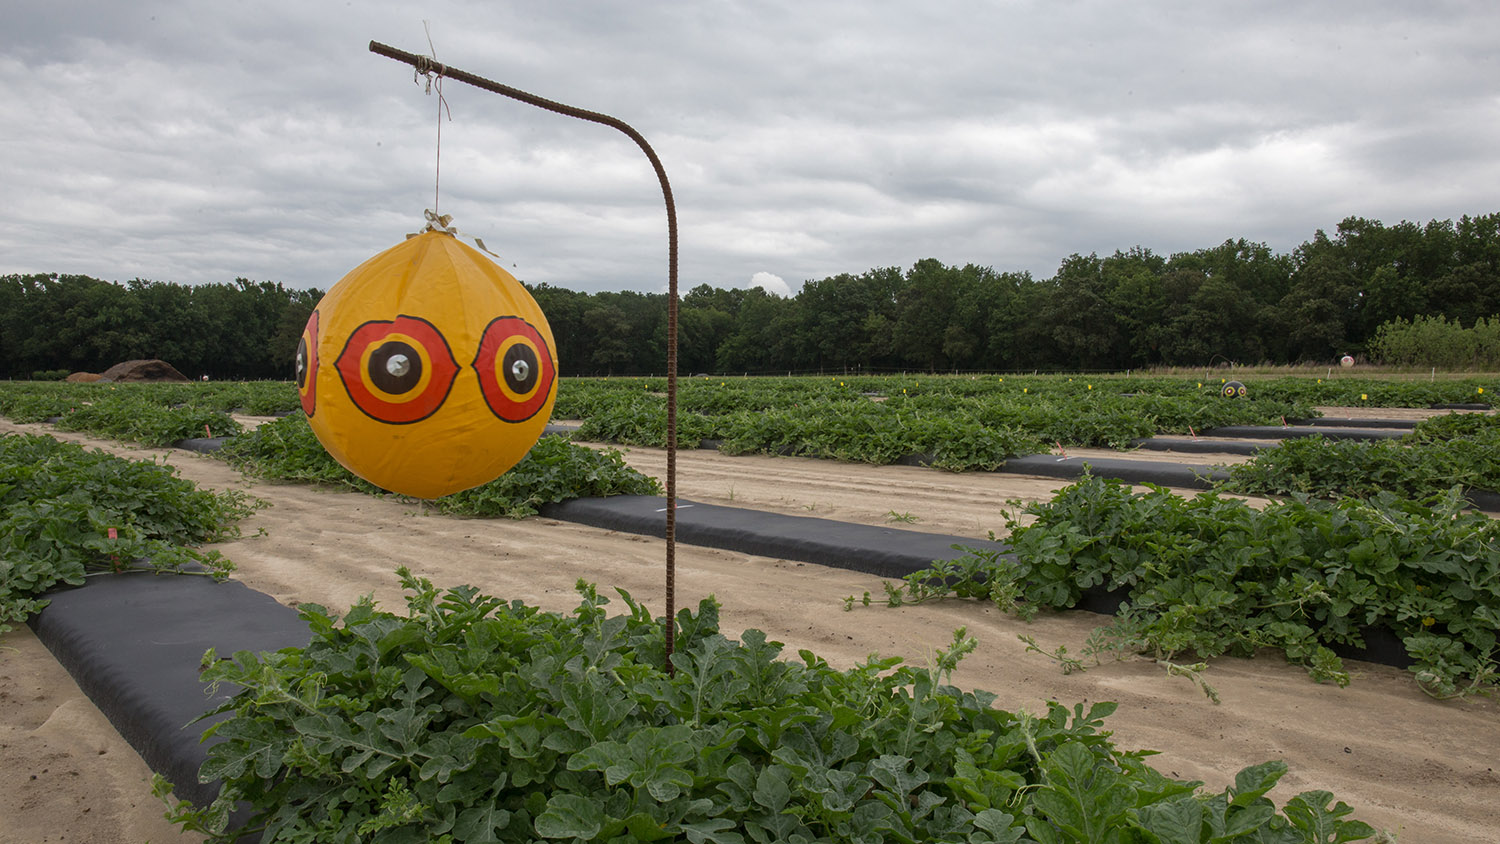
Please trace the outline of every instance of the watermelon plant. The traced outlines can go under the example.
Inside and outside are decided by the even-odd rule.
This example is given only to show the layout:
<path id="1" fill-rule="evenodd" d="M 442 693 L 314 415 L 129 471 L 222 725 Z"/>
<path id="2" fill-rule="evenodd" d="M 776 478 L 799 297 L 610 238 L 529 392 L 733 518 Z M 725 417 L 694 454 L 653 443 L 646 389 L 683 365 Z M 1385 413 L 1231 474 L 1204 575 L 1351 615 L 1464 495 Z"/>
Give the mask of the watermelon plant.
<path id="1" fill-rule="evenodd" d="M 47 603 L 36 596 L 57 585 L 82 585 L 89 573 L 133 569 L 162 572 L 196 570 L 222 579 L 233 567 L 219 552 L 198 550 L 196 546 L 238 535 L 237 521 L 252 512 L 258 503 L 240 492 L 208 492 L 177 476 L 172 468 L 150 461 L 131 461 L 38 435 L 4 435 L 0 437 L 0 587 L 0 633 L 9 628 L 7 622 L 23 621 Z"/>
<path id="2" fill-rule="evenodd" d="M 1365 500 L 1318 501 L 1300 497 L 1256 509 L 1242 501 L 1206 493 L 1188 499 L 1149 484 L 1143 493 L 1118 482 L 1088 476 L 1047 501 L 1015 506 L 1007 521 L 1013 558 L 985 550 L 911 574 L 901 584 L 886 584 L 888 606 L 953 596 L 990 600 L 1003 610 L 1076 607 L 1086 590 L 1112 592 L 1127 598 L 1113 624 L 1105 628 L 1097 649 L 1128 649 L 1170 660 L 1184 653 L 1201 659 L 1226 654 L 1249 656 L 1262 647 L 1276 648 L 1320 681 L 1349 682 L 1333 646 L 1364 647 L 1373 627 L 1391 630 L 1401 639 L 1420 687 L 1434 697 L 1445 698 L 1493 690 L 1500 681 L 1500 522 L 1465 510 L 1456 490 L 1421 503 L 1381 492 Z"/>
<path id="3" fill-rule="evenodd" d="M 523 518 L 537 513 L 541 506 L 581 497 L 619 495 L 662 495 L 660 482 L 629 467 L 619 452 L 613 449 L 592 449 L 572 444 L 562 437 L 543 436 L 525 457 L 506 473 L 486 484 L 436 499 L 434 503 L 440 512 L 461 516 Z"/>
<path id="4" fill-rule="evenodd" d="M 193 438 L 232 436 L 243 430 L 241 425 L 224 412 L 192 406 L 165 406 L 133 390 L 124 392 L 100 392 L 92 400 L 80 403 L 62 413 L 56 423 L 58 430 L 83 432 L 122 441 L 134 442 L 151 447 L 167 447 L 182 440 Z"/>
<path id="5" fill-rule="evenodd" d="M 303 414 L 297 413 L 265 424 L 226 441 L 214 455 L 224 460 L 232 467 L 249 475 L 268 480 L 339 486 L 374 494 L 383 493 L 381 489 L 351 473 L 329 455 L 317 438 Z"/>
<path id="6" fill-rule="evenodd" d="M 523 518 L 536 513 L 541 505 L 579 497 L 624 494 L 661 495 L 660 483 L 627 466 L 618 451 L 590 449 L 573 444 L 560 437 L 542 437 L 524 458 L 499 478 L 483 485 L 433 500 L 439 512 L 466 516 Z M 241 471 L 264 479 L 328 484 L 373 494 L 384 494 L 381 489 L 351 473 L 331 457 L 317 439 L 303 414 L 297 413 L 266 424 L 226 442 L 216 454 Z"/>
<path id="7" fill-rule="evenodd" d="M 1367 498 L 1385 492 L 1420 499 L 1438 495 L 1456 486 L 1461 490 L 1500 491 L 1500 425 L 1490 422 L 1421 423 L 1413 433 L 1398 440 L 1359 441 L 1326 439 L 1320 436 L 1283 441 L 1278 447 L 1260 451 L 1248 462 L 1228 467 L 1229 477 L 1218 486 L 1222 491 L 1247 494 L 1279 496 L 1301 494 L 1332 499 L 1347 497 Z M 1449 417 L 1488 420 L 1494 417 Z"/>
<path id="8" fill-rule="evenodd" d="M 679 389 L 679 443 L 692 447 L 701 439 L 717 440 L 727 453 L 775 453 L 884 464 L 916 456 L 942 469 L 991 471 L 1010 457 L 1044 451 L 1051 445 L 1126 447 L 1137 438 L 1230 424 L 1272 424 L 1285 417 L 1313 415 L 1311 406 L 1293 403 L 1225 401 L 1213 389 L 1181 384 L 1147 384 L 1161 393 L 1123 395 L 1115 389 L 1057 380 L 865 379 L 858 381 L 803 379 L 688 379 Z M 665 397 L 637 379 L 622 382 L 568 381 L 560 391 L 556 416 L 583 420 L 578 439 L 659 447 L 666 445 Z"/>
<path id="9" fill-rule="evenodd" d="M 624 614 L 607 614 L 608 598 L 581 581 L 579 608 L 569 616 L 489 597 L 466 585 L 442 591 L 400 569 L 408 611 L 400 617 L 362 599 L 341 619 L 315 604 L 299 608 L 313 635 L 308 647 L 205 658 L 205 680 L 241 687 L 224 705 L 200 779 L 223 781 L 218 797 L 209 807 L 175 806 L 172 820 L 217 842 L 257 834 L 263 842 L 608 842 L 685 840 L 694 844 L 799 841 L 1061 844 L 1066 841 L 1333 843 L 1365 840 L 1376 833 L 1326 791 L 1303 792 L 1279 809 L 1265 796 L 1287 770 L 1279 761 L 1246 768 L 1220 793 L 1165 776 L 1143 762 L 1146 753 L 1115 748 L 1102 724 L 1116 704 L 1050 705 L 1042 715 L 999 710 L 992 694 L 950 686 L 951 671 L 977 644 L 961 628 L 928 668 L 876 657 L 843 672 L 803 649 L 796 660 L 781 660 L 782 645 L 751 629 L 732 641 L 718 631 L 718 606 L 711 598 L 679 613 L 674 673 L 663 671 L 662 624 L 621 589 Z M 242 803 L 250 806 L 245 826 L 229 829 L 229 812 Z M 171 785 L 157 778 L 156 793 L 166 795 Z"/>

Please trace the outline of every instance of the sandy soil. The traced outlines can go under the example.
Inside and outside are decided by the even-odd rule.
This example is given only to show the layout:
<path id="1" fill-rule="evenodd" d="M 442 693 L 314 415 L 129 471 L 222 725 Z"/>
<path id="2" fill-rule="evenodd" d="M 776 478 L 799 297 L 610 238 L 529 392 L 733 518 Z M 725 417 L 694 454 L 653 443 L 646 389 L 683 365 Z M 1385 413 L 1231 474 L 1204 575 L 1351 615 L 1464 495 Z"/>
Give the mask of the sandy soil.
<path id="1" fill-rule="evenodd" d="M 202 837 L 182 834 L 163 818 L 164 805 L 151 793 L 151 771 L 32 633 L 24 625 L 0 637 L 0 841 L 4 844 L 40 844 L 44 842 L 197 842 Z"/>
<path id="2" fill-rule="evenodd" d="M 1363 406 L 1351 407 L 1340 407 L 1321 406 L 1314 408 L 1327 418 L 1412 420 L 1417 421 L 1451 413 L 1492 413 L 1495 411 L 1449 410 L 1441 410 L 1426 408 L 1387 408 Z"/>
<path id="3" fill-rule="evenodd" d="M 1215 707 L 1191 684 L 1145 659 L 1110 662 L 1066 677 L 1045 657 L 1026 653 L 1016 634 L 1027 633 L 1049 649 L 1063 644 L 1074 654 L 1102 618 L 1084 613 L 1052 614 L 1027 623 L 972 603 L 840 611 L 843 596 L 880 590 L 877 578 L 837 569 L 679 545 L 677 586 L 679 605 L 713 593 L 723 602 L 726 633 L 756 626 L 794 650 L 808 647 L 836 664 L 848 666 L 874 652 L 903 655 L 920 664 L 962 624 L 981 644 L 955 675 L 956 683 L 998 692 L 998 706 L 1039 712 L 1047 702 L 1119 701 L 1120 709 L 1109 721 L 1119 746 L 1161 750 L 1152 763 L 1166 773 L 1223 788 L 1243 766 L 1282 758 L 1292 770 L 1272 796 L 1281 802 L 1306 789 L 1328 789 L 1355 808 L 1356 816 L 1411 842 L 1446 844 L 1493 840 L 1500 823 L 1500 704 L 1492 699 L 1438 704 L 1421 693 L 1403 670 L 1351 661 L 1354 683 L 1347 689 L 1319 685 L 1276 657 L 1214 660 L 1206 676 L 1224 700 Z M 462 520 L 433 515 L 415 503 L 298 486 L 250 483 L 215 459 L 185 452 L 137 449 L 58 434 L 132 457 L 160 457 L 203 486 L 245 489 L 273 504 L 242 524 L 245 538 L 217 546 L 239 565 L 238 579 L 287 603 L 316 602 L 340 609 L 367 592 L 389 607 L 401 606 L 393 568 L 403 564 L 440 585 L 473 583 L 488 592 L 562 611 L 574 606 L 573 582 L 580 577 L 625 590 L 661 610 L 663 545 L 659 541 L 538 518 L 521 521 Z M 160 807 L 150 795 L 144 767 L 29 633 L 17 630 L 1 639 L 0 666 L 0 812 L 0 842 L 196 840 L 160 831 Z M 982 474 L 957 475 L 910 467 L 872 467 L 785 458 L 736 458 L 688 451 L 679 463 L 681 497 L 888 525 L 891 511 L 915 516 L 907 527 L 978 536 L 1004 525 L 996 510 L 1005 499 L 1047 497 L 1057 481 Z M 629 460 L 651 472 L 660 454 L 636 449 Z M 49 430 L 0 421 L 0 432 Z"/>

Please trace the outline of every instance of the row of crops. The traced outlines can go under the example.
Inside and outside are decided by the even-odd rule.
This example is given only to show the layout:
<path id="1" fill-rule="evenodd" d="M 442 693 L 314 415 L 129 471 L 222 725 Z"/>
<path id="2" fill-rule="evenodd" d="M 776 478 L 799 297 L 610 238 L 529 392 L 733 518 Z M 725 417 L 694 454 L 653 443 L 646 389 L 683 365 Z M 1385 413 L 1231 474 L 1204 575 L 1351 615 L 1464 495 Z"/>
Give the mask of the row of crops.
<path id="1" fill-rule="evenodd" d="M 232 563 L 217 552 L 200 552 L 195 546 L 239 535 L 236 522 L 253 512 L 257 502 L 235 491 L 211 492 L 200 490 L 165 466 L 149 461 L 128 461 L 44 436 L 8 435 L 0 438 L 0 593 L 0 633 L 46 606 L 40 595 L 59 585 L 81 586 L 90 573 L 142 568 L 157 571 L 193 571 L 223 579 L 232 569 Z"/>
<path id="2" fill-rule="evenodd" d="M 1278 425 L 1319 415 L 1316 406 L 1427 407 L 1440 403 L 1488 407 L 1496 391 L 1485 392 L 1485 381 L 1407 382 L 1289 378 L 1252 382 L 1249 400 L 1222 398 L 1220 382 L 1138 378 L 881 378 L 809 379 L 687 379 L 679 389 L 678 442 L 690 447 L 709 439 L 725 454 L 768 453 L 886 464 L 915 457 L 932 466 L 954 470 L 994 470 L 1011 457 L 1082 446 L 1126 448 L 1139 439 L 1160 435 L 1190 435 L 1228 425 Z M 1500 426 L 1490 414 L 1433 419 L 1402 440 L 1367 442 L 1313 438 L 1288 442 L 1232 469 L 1223 491 L 1258 495 L 1368 496 L 1384 490 L 1419 499 L 1439 495 L 1456 486 L 1464 490 L 1500 491 Z M 658 448 L 667 444 L 663 379 L 575 379 L 564 384 L 554 418 L 582 420 L 576 439 Z"/>
<path id="3" fill-rule="evenodd" d="M 1449 402 L 1485 406 L 1495 397 L 1479 381 L 1399 382 L 1289 378 L 1252 382 L 1250 400 L 1221 398 L 1219 383 L 1139 378 L 958 378 L 766 379 L 684 379 L 680 389 L 679 442 L 690 447 L 709 439 L 724 453 L 771 453 L 885 464 L 915 457 L 930 465 L 951 470 L 993 470 L 1012 457 L 1077 446 L 1125 447 L 1144 436 L 1193 434 L 1224 425 L 1276 425 L 1316 415 L 1315 406 L 1333 404 L 1422 407 Z M 193 437 L 233 437 L 225 453 L 240 468 L 275 479 L 332 482 L 362 488 L 363 483 L 330 459 L 296 415 L 253 437 L 245 437 L 229 410 L 256 415 L 293 412 L 299 407 L 294 389 L 284 382 L 160 385 L 0 384 L 0 415 L 22 422 L 53 420 L 59 428 L 159 447 Z M 1420 500 L 1451 489 L 1500 491 L 1500 425 L 1488 414 L 1451 416 L 1424 422 L 1407 438 L 1370 443 L 1317 438 L 1289 441 L 1233 468 L 1222 490 L 1244 494 L 1367 497 L 1383 490 Z M 581 420 L 576 440 L 662 448 L 667 442 L 664 382 L 660 379 L 575 379 L 562 382 L 554 417 Z"/>
<path id="4" fill-rule="evenodd" d="M 919 454 L 938 468 L 993 470 L 1009 457 L 1048 451 L 1058 446 L 1127 448 L 1136 439 L 1158 435 L 1188 435 L 1226 425 L 1275 425 L 1316 415 L 1316 405 L 1427 407 L 1435 403 L 1489 402 L 1482 382 L 1407 383 L 1283 378 L 1250 384 L 1250 400 L 1223 399 L 1220 382 L 1115 377 L 1096 379 L 1051 377 L 923 378 L 870 377 L 839 379 L 685 379 L 679 390 L 678 443 L 692 444 L 711 439 L 727 453 L 778 453 L 882 464 Z M 667 443 L 663 379 L 573 379 L 561 388 L 553 418 L 582 420 L 578 437 L 590 441 L 661 447 Z"/>
<path id="5" fill-rule="evenodd" d="M 1286 770 L 1279 762 L 1247 768 L 1220 794 L 1168 778 L 1109 743 L 1100 724 L 1113 705 L 1014 714 L 991 708 L 991 696 L 946 686 L 949 671 L 975 644 L 963 634 L 926 669 L 877 660 L 841 673 L 807 651 L 791 661 L 752 630 L 735 642 L 719 634 L 713 601 L 680 615 L 676 674 L 661 672 L 660 624 L 626 594 L 624 615 L 607 615 L 604 596 L 582 584 L 580 610 L 564 616 L 486 597 L 467 587 L 444 591 L 403 572 L 410 598 L 405 618 L 360 604 L 341 619 L 316 606 L 303 611 L 315 635 L 309 649 L 218 661 L 209 677 L 246 686 L 204 772 L 227 783 L 218 804 L 177 814 L 185 827 L 221 831 L 236 801 L 249 801 L 266 840 L 687 840 L 697 842 L 856 840 L 1055 842 L 1098 840 L 1315 842 L 1360 841 L 1375 834 L 1325 791 L 1304 792 L 1278 809 L 1264 796 Z M 1462 510 L 1458 494 L 1416 503 L 1468 460 L 1494 474 L 1493 416 L 1425 423 L 1401 444 L 1290 443 L 1257 459 L 1263 473 L 1341 501 L 1294 500 L 1259 511 L 1209 494 L 1190 499 L 1087 479 L 1030 508 L 1031 525 L 1012 524 L 1016 562 L 978 556 L 916 575 L 891 590 L 891 601 L 972 595 L 1024 613 L 1072 605 L 1083 588 L 1129 589 L 1130 601 L 1098 649 L 1207 656 L 1276 646 L 1320 680 L 1347 681 L 1328 646 L 1357 642 L 1371 624 L 1406 635 L 1422 688 L 1441 697 L 1493 688 L 1500 609 L 1500 537 L 1492 520 Z M 1251 401 L 1222 400 L 1217 383 L 1126 379 L 1022 379 L 683 379 L 683 438 L 721 439 L 729 450 L 791 452 L 885 463 L 911 453 L 950 454 L 949 468 L 986 468 L 961 456 L 1004 431 L 1005 454 L 1045 450 L 1045 444 L 1121 444 L 1103 432 L 1115 421 L 1141 437 L 1228 424 L 1278 424 L 1324 404 L 1408 406 L 1489 400 L 1484 384 L 1251 383 Z M 219 454 L 258 475 L 371 489 L 326 457 L 299 414 L 241 433 L 226 411 L 283 412 L 298 406 L 290 384 L 26 385 L 0 385 L 0 415 L 154 445 L 206 434 L 231 437 Z M 100 483 L 79 478 L 25 487 L 29 467 L 106 460 L 95 452 L 8 435 L 0 490 L 28 506 L 33 531 L 7 514 L 0 537 L 42 549 L 64 531 L 41 522 L 52 507 L 77 530 L 71 541 L 85 569 L 107 570 L 124 559 L 106 530 L 128 519 L 118 507 L 79 517 Z M 662 380 L 564 381 L 555 416 L 583 419 L 588 439 L 646 443 L 664 415 Z M 642 491 L 625 468 L 616 481 L 589 488 L 594 463 L 572 473 L 579 449 L 547 437 L 512 475 L 521 488 L 489 491 L 451 511 L 514 516 L 552 495 Z M 185 513 L 214 508 L 218 527 L 133 554 L 209 541 L 252 505 L 182 500 Z M 1410 453 L 1429 457 L 1391 475 L 1388 463 Z M 1434 475 L 1395 496 L 1386 488 L 1425 472 Z M 1333 455 L 1342 470 L 1334 486 L 1318 481 Z M 842 431 L 827 441 L 801 440 L 820 425 Z M 1277 472 L 1264 469 L 1276 453 L 1301 461 Z M 754 436 L 735 432 L 756 419 L 775 418 Z M 1345 496 L 1362 477 L 1368 502 Z"/>
<path id="6" fill-rule="evenodd" d="M 1465 509 L 1456 491 L 1420 503 L 1383 491 L 1368 498 L 1327 501 L 1298 497 L 1256 508 L 1241 500 L 1207 493 L 1187 499 L 1159 487 L 1136 492 L 1127 484 L 1087 476 L 1049 500 L 1021 505 L 1006 520 L 1011 557 L 978 550 L 886 584 L 885 604 L 896 606 L 947 598 L 977 599 L 1023 616 L 1078 606 L 1087 592 L 1110 592 L 1124 601 L 1109 625 L 1099 629 L 1081 655 L 1056 659 L 1069 671 L 1141 653 L 1167 664 L 1227 655 L 1250 656 L 1268 648 L 1305 667 L 1314 680 L 1344 685 L 1351 681 L 1338 653 L 1359 654 L 1378 646 L 1383 661 L 1405 661 L 1419 688 L 1436 699 L 1448 699 L 1493 692 L 1500 678 L 1500 521 Z"/>

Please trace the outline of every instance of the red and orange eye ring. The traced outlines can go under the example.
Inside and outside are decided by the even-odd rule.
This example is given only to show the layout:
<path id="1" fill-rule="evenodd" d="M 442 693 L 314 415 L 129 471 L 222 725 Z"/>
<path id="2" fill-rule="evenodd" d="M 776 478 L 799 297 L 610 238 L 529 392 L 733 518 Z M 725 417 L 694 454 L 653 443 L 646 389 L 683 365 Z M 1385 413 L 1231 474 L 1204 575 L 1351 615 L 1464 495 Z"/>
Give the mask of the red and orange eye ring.
<path id="1" fill-rule="evenodd" d="M 547 404 L 555 379 L 555 364 L 547 342 L 539 331 L 522 317 L 502 316 L 491 321 L 484 331 L 473 365 L 486 403 L 495 415 L 503 421 L 518 423 L 531 419 Z"/>
<path id="2" fill-rule="evenodd" d="M 418 317 L 402 315 L 393 321 L 375 320 L 364 323 L 354 330 L 334 365 L 354 405 L 375 420 L 391 424 L 409 424 L 428 418 L 443 405 L 459 372 L 459 367 L 444 337 L 432 323 Z"/>
<path id="3" fill-rule="evenodd" d="M 318 373 L 318 333 L 319 313 L 315 309 L 307 321 L 296 354 L 296 380 L 301 405 L 307 417 L 313 417 L 316 406 L 316 384 Z"/>

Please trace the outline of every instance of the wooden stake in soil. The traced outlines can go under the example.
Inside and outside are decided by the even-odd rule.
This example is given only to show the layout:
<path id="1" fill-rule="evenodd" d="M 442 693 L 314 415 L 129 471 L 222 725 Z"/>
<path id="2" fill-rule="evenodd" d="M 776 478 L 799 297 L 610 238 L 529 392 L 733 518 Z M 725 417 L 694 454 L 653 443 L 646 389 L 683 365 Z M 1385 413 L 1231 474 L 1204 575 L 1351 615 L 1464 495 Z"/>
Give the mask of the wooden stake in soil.
<path id="1" fill-rule="evenodd" d="M 675 638 L 675 534 L 676 512 L 677 382 L 678 266 L 678 236 L 675 204 L 664 168 L 657 154 L 639 132 L 617 118 L 559 103 L 440 63 L 431 58 L 406 52 L 372 40 L 368 46 L 371 52 L 411 65 L 419 73 L 451 78 L 559 114 L 612 127 L 622 132 L 638 145 L 650 161 L 661 186 L 667 213 L 669 248 L 669 283 L 667 349 L 667 431 L 668 437 L 666 479 L 666 575 L 665 592 L 666 614 L 664 629 L 667 673 L 673 673 L 672 660 Z"/>

